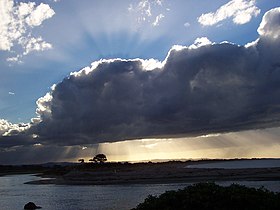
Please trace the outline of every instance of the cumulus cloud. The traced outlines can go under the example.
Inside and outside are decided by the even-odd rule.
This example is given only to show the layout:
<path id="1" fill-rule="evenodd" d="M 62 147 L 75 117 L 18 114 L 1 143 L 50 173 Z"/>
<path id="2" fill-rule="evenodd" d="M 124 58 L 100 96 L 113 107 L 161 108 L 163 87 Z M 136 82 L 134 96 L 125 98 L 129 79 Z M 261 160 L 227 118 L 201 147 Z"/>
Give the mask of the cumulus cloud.
<path id="1" fill-rule="evenodd" d="M 51 47 L 51 44 L 44 41 L 41 37 L 37 38 L 32 36 L 32 28 L 39 26 L 47 19 L 51 18 L 55 13 L 50 7 L 49 5 L 41 3 L 40 5 L 36 6 L 35 2 L 29 2 L 25 3 L 21 2 L 15 4 L 13 0 L 2 0 L 0 3 L 0 20 L 1 18 L 0 27 L 0 50 L 7 51 L 13 51 L 16 46 L 21 46 L 24 51 L 24 55 L 25 55 L 33 51 L 40 51 L 52 48 Z M 6 60 L 10 61 L 18 61 L 22 56 L 21 52 L 19 54 Z"/>
<path id="2" fill-rule="evenodd" d="M 49 5 L 41 3 L 40 5 L 39 5 L 31 11 L 29 16 L 27 17 L 26 18 L 26 23 L 30 26 L 32 27 L 41 25 L 43 21 L 50 18 L 55 14 L 53 10 L 51 9 Z"/>
<path id="3" fill-rule="evenodd" d="M 4 134 L 4 133 L 10 129 L 11 125 L 9 122 L 3 119 L 0 119 L 0 135 Z"/>
<path id="4" fill-rule="evenodd" d="M 29 124 L 22 123 L 18 124 L 13 124 L 7 121 L 8 120 L 0 119 L 0 135 L 5 136 L 9 136 L 23 132 L 23 131 L 28 129 L 29 128 Z"/>
<path id="5" fill-rule="evenodd" d="M 206 26 L 211 26 L 221 22 L 222 21 L 231 18 L 235 24 L 239 24 L 239 25 L 247 23 L 253 18 L 251 17 L 255 17 L 260 14 L 260 10 L 256 5 L 256 1 L 254 0 L 233 0 L 220 7 L 217 11 L 204 14 L 201 15 L 198 19 L 198 21 L 201 25 Z"/>
<path id="6" fill-rule="evenodd" d="M 258 29 L 258 32 L 261 36 L 276 39 L 278 39 L 280 35 L 280 8 L 275 8 L 266 13 L 265 14 L 261 23 Z"/>
<path id="7" fill-rule="evenodd" d="M 186 136 L 271 127 L 280 125 L 280 64 L 279 60 L 280 50 L 279 28 L 280 22 L 274 21 L 280 14 L 279 8 L 266 13 L 260 25 L 261 30 L 259 38 L 249 45 L 241 46 L 227 42 L 219 43 L 213 43 L 205 37 L 198 38 L 192 46 L 175 46 L 169 52 L 165 60 L 161 62 L 152 59 L 148 60 L 136 59 L 131 60 L 115 59 L 98 61 L 78 72 L 74 72 L 58 84 L 53 86 L 51 91 L 37 101 L 37 110 L 38 118 L 33 119 L 28 128 L 20 132 L 18 128 L 10 129 L 11 125 L 6 121 L 2 121 L 2 136 L 5 132 L 5 138 L 1 137 L 0 145 L 12 145 L 11 141 L 7 141 L 8 137 L 15 137 L 15 144 L 20 140 L 19 135 L 26 137 L 29 144 L 36 142 L 45 145 L 49 144 L 66 145 L 81 145 L 151 137 Z"/>

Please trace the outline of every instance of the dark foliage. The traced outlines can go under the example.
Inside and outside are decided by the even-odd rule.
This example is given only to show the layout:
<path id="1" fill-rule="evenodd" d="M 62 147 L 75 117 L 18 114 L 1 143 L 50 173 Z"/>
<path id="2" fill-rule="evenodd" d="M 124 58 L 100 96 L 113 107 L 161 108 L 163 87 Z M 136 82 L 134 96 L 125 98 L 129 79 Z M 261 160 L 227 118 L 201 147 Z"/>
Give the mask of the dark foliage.
<path id="1" fill-rule="evenodd" d="M 175 191 L 168 191 L 164 193 L 159 196 L 154 196 L 150 195 L 146 198 L 144 202 L 138 205 L 134 210 L 205 210 L 279 210 L 280 206 L 280 194 L 274 193 L 262 188 L 257 189 L 253 188 L 249 188 L 241 185 L 236 184 L 226 187 L 219 186 L 214 183 L 199 183 L 188 187 L 184 188 L 186 189 Z"/>
<path id="2" fill-rule="evenodd" d="M 27 203 L 24 207 L 25 210 L 31 210 L 40 209 L 43 207 L 38 206 L 34 203 L 32 202 L 28 202 L 30 203 Z"/>
<path id="3" fill-rule="evenodd" d="M 91 160 L 97 163 L 103 163 L 107 161 L 107 159 L 106 155 L 102 154 L 98 154 Z"/>
<path id="4" fill-rule="evenodd" d="M 85 162 L 84 159 L 80 159 L 78 160 L 80 163 L 84 163 Z"/>

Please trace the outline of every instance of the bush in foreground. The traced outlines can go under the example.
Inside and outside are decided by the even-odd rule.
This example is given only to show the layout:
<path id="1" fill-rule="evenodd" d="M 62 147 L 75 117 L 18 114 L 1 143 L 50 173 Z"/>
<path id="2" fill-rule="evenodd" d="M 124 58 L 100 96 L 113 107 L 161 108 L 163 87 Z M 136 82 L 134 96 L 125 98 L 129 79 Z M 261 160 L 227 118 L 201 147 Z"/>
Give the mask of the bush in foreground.
<path id="1" fill-rule="evenodd" d="M 181 190 L 175 191 L 168 191 L 164 193 L 159 196 L 155 196 L 149 195 L 142 204 L 141 202 L 136 208 L 132 210 L 280 210 L 280 194 L 274 193 L 262 188 L 257 189 L 253 188 L 249 188 L 238 184 L 233 184 L 227 187 L 223 187 L 218 185 L 214 183 L 198 183 Z"/>

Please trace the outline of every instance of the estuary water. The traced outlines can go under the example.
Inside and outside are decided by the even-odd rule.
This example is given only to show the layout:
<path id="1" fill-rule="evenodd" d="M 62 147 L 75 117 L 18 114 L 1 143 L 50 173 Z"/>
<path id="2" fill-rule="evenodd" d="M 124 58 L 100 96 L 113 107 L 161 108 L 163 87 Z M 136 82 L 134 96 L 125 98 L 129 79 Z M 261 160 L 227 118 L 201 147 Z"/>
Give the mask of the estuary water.
<path id="1" fill-rule="evenodd" d="M 14 210 L 23 209 L 23 207 L 27 202 L 31 201 L 38 205 L 43 207 L 43 210 L 124 210 L 134 208 L 139 203 L 143 201 L 150 194 L 156 195 L 164 192 L 167 190 L 175 190 L 186 186 L 183 184 L 153 184 L 125 185 L 85 186 L 55 185 L 36 185 L 22 184 L 28 181 L 36 180 L 41 178 L 30 175 L 14 175 L 8 176 L 0 177 L 0 210 Z"/>
<path id="2" fill-rule="evenodd" d="M 149 194 L 156 195 L 160 194 L 168 190 L 175 190 L 183 188 L 193 183 L 165 184 L 143 184 L 123 185 L 89 186 L 45 185 L 33 185 L 23 184 L 26 182 L 41 179 L 31 175 L 12 175 L 10 176 L 6 176 L 0 177 L 0 210 L 22 210 L 24 205 L 28 202 L 32 201 L 37 205 L 42 206 L 44 210 L 126 210 L 136 207 L 138 203 L 143 202 L 144 200 Z M 273 181 L 251 182 L 245 181 L 238 183 L 253 187 L 259 187 L 263 186 L 274 191 L 280 191 L 280 181 Z M 233 182 L 217 182 L 218 184 L 225 185 L 229 185 Z"/>

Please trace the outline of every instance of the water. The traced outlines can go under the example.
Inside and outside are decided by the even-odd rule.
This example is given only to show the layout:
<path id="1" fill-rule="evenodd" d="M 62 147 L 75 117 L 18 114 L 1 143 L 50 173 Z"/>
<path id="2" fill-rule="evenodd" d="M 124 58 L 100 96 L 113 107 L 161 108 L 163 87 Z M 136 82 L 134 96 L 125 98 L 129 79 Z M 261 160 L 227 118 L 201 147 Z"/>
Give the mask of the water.
<path id="1" fill-rule="evenodd" d="M 280 167 L 280 159 L 263 159 L 258 160 L 236 160 L 224 161 L 214 162 L 201 164 L 197 164 L 186 166 L 189 168 L 216 168 L 233 169 L 252 168 L 269 168 Z"/>
<path id="2" fill-rule="evenodd" d="M 121 210 L 131 209 L 141 202 L 150 194 L 156 195 L 164 192 L 167 190 L 175 190 L 187 186 L 183 184 L 156 184 L 150 185 L 146 184 L 132 185 L 117 185 L 95 186 L 75 186 L 53 185 L 32 185 L 22 184 L 25 182 L 38 179 L 39 178 L 29 175 L 15 175 L 11 176 L 0 177 L 0 210 L 12 210 L 23 209 L 24 204 L 30 201 L 34 202 L 37 205 L 42 206 L 44 210 Z"/>
<path id="3" fill-rule="evenodd" d="M 168 190 L 175 190 L 183 188 L 193 183 L 177 184 L 151 184 L 117 185 L 95 186 L 75 186 L 53 185 L 30 185 L 22 184 L 25 182 L 35 180 L 40 178 L 29 175 L 15 175 L 9 176 L 0 177 L 0 210 L 21 210 L 26 203 L 30 201 L 34 202 L 35 204 L 43 207 L 43 210 L 124 210 L 133 208 L 139 203 L 144 201 L 144 200 L 149 194 L 156 195 L 160 194 Z M 259 187 L 264 186 L 271 190 L 280 192 L 280 181 L 270 181 L 254 182 L 242 181 L 238 183 L 253 187 Z M 225 186 L 230 184 L 233 182 L 219 182 L 217 183 Z"/>

